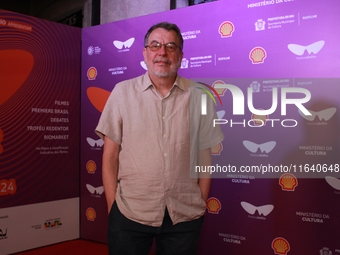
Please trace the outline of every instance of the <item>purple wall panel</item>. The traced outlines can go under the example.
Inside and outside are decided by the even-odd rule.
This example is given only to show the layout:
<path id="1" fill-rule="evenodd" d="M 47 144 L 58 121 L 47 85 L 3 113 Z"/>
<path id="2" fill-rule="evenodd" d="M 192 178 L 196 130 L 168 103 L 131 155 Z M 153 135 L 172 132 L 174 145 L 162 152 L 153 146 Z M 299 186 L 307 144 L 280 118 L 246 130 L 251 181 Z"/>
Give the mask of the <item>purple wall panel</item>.
<path id="1" fill-rule="evenodd" d="M 272 87 L 278 88 L 279 102 L 277 110 L 266 118 L 279 120 L 273 128 L 268 120 L 263 127 L 250 127 L 247 123 L 253 116 L 245 104 L 245 115 L 232 115 L 232 97 L 230 92 L 220 93 L 222 105 L 217 104 L 217 111 L 226 111 L 222 118 L 229 122 L 221 127 L 226 137 L 220 149 L 214 149 L 214 165 L 235 167 L 239 171 L 241 166 L 289 166 L 293 175 L 274 174 L 228 173 L 215 174 L 198 254 L 317 254 L 322 251 L 340 255 L 339 234 L 334 231 L 340 227 L 339 217 L 340 209 L 339 204 L 340 186 L 338 166 L 339 162 L 339 133 L 340 51 L 338 47 L 340 40 L 338 27 L 340 6 L 335 0 L 319 1 L 313 0 L 252 2 L 248 0 L 235 2 L 219 1 L 83 29 L 82 105 L 82 142 L 81 183 L 82 205 L 82 237 L 106 242 L 106 211 L 105 194 L 93 193 L 85 184 L 89 184 L 97 190 L 101 187 L 101 163 L 102 147 L 98 146 L 99 141 L 94 132 L 100 113 L 97 100 L 89 99 L 101 96 L 103 101 L 117 82 L 143 74 L 146 70 L 141 66 L 144 34 L 151 25 L 164 20 L 178 24 L 184 37 L 184 59 L 180 72 L 182 76 L 213 85 L 219 81 L 236 86 L 242 90 L 247 101 L 247 88 L 257 83 L 259 89 L 253 92 L 255 108 L 268 109 L 271 105 Z M 306 88 L 311 94 L 311 100 L 304 106 L 314 114 L 308 119 L 301 116 L 294 105 L 287 105 L 287 116 L 281 116 L 280 97 L 282 88 Z M 305 163 L 316 167 L 328 164 L 325 173 L 305 172 Z M 288 128 L 280 124 L 285 119 L 296 120 L 297 126 Z M 89 173 L 86 167 L 91 159 L 97 166 L 95 173 Z M 87 218 L 90 207 L 96 212 L 96 218 L 91 220 Z M 230 125 L 231 120 L 239 122 L 246 120 L 245 125 Z M 93 147 L 86 141 L 88 137 L 97 141 Z M 290 94 L 295 97 L 300 94 Z"/>

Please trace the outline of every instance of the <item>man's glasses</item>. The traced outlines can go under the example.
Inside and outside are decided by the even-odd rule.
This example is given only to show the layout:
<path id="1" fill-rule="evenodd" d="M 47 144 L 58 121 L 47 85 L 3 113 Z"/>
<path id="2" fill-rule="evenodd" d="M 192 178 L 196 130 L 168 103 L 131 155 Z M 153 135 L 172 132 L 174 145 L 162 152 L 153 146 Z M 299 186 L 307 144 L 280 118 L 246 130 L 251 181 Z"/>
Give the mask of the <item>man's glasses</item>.
<path id="1" fill-rule="evenodd" d="M 167 52 L 175 52 L 177 48 L 181 48 L 174 43 L 175 42 L 170 42 L 168 43 L 162 44 L 156 41 L 154 41 L 144 47 L 149 49 L 154 52 L 158 51 L 162 48 L 163 44 L 165 48 Z"/>

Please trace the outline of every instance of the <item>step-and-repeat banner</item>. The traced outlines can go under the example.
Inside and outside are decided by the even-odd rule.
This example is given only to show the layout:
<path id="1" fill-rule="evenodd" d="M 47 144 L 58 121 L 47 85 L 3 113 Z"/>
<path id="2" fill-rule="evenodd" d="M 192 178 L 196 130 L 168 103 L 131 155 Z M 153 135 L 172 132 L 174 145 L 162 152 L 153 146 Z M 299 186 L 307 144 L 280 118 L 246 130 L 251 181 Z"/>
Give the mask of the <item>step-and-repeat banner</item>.
<path id="1" fill-rule="evenodd" d="M 8 254 L 79 237 L 79 172 L 80 88 L 80 74 L 81 30 L 79 29 L 6 11 L 0 10 L 0 254 Z"/>
<path id="2" fill-rule="evenodd" d="M 339 34 L 340 6 L 337 0 L 268 0 L 264 1 L 243 0 L 235 2 L 229 1 L 219 1 L 82 29 L 82 84 L 81 93 L 82 105 L 81 138 L 81 210 L 82 237 L 106 242 L 107 209 L 101 178 L 101 161 L 103 142 L 94 132 L 106 100 L 116 83 L 146 73 L 146 68 L 142 54 L 144 36 L 149 27 L 161 21 L 175 22 L 180 28 L 184 39 L 184 58 L 179 72 L 182 76 L 213 86 L 216 90 L 218 118 L 213 123 L 221 126 L 225 136 L 224 142 L 212 148 L 213 165 L 208 168 L 197 167 L 197 171 L 209 171 L 213 178 L 212 186 L 198 254 L 340 254 L 340 175 L 339 171 L 340 157 L 339 143 L 340 135 L 339 109 L 340 81 L 340 38 Z"/>

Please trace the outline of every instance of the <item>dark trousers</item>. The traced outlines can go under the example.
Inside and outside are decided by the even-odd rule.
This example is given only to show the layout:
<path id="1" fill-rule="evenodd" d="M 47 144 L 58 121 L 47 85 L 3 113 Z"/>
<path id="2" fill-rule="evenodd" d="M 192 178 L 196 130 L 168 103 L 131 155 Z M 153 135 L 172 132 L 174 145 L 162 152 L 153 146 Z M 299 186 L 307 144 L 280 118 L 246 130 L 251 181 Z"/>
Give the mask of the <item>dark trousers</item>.
<path id="1" fill-rule="evenodd" d="M 120 212 L 115 202 L 114 203 L 109 214 L 108 239 L 109 255 L 148 255 L 150 251 L 154 238 L 156 238 L 156 255 L 195 255 L 204 216 L 198 219 L 192 221 L 184 222 L 173 225 L 167 210 L 166 210 L 162 225 L 159 227 L 155 227 L 144 225 L 128 219 Z"/>

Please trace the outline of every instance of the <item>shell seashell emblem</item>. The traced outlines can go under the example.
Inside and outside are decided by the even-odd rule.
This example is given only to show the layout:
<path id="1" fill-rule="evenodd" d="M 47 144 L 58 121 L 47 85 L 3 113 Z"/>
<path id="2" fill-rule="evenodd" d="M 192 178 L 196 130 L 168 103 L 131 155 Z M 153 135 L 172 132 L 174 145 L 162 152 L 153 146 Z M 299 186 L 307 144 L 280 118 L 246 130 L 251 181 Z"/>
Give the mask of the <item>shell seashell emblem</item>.
<path id="1" fill-rule="evenodd" d="M 214 155 L 220 155 L 221 151 L 223 150 L 223 146 L 222 143 L 220 143 L 212 147 L 211 148 L 211 154 Z"/>
<path id="2" fill-rule="evenodd" d="M 207 200 L 207 208 L 208 212 L 214 214 L 218 214 L 221 209 L 221 205 L 220 201 L 216 198 L 214 197 L 212 197 Z"/>
<path id="3" fill-rule="evenodd" d="M 256 47 L 252 49 L 249 54 L 249 57 L 253 64 L 259 64 L 264 63 L 264 59 L 265 59 L 267 55 L 265 49 L 264 49 L 261 47 Z"/>
<path id="4" fill-rule="evenodd" d="M 222 38 L 231 37 L 233 32 L 235 31 L 235 28 L 232 22 L 228 21 L 223 22 L 221 25 L 220 25 L 218 30 Z"/>
<path id="5" fill-rule="evenodd" d="M 223 96 L 225 92 L 227 89 L 225 88 L 215 88 L 215 85 L 220 84 L 225 84 L 225 82 L 221 80 L 219 80 L 215 81 L 212 85 L 212 87 L 214 87 L 216 91 L 218 94 L 218 95 Z"/>
<path id="6" fill-rule="evenodd" d="M 281 237 L 276 237 L 272 242 L 272 247 L 274 251 L 275 254 L 284 255 L 286 255 L 290 249 L 290 246 L 287 240 Z"/>
<path id="7" fill-rule="evenodd" d="M 95 79 L 97 75 L 97 69 L 94 67 L 90 67 L 87 72 L 87 76 L 89 80 L 95 80 Z"/>
<path id="8" fill-rule="evenodd" d="M 298 181 L 296 177 L 292 174 L 284 174 L 280 177 L 279 182 L 279 183 L 282 188 L 282 190 L 290 191 L 294 191 L 296 186 L 298 185 Z"/>
<path id="9" fill-rule="evenodd" d="M 96 217 L 96 212 L 92 207 L 88 207 L 90 208 L 87 208 L 86 213 L 87 220 L 92 221 L 94 221 Z"/>
<path id="10" fill-rule="evenodd" d="M 96 164 L 93 160 L 89 160 L 86 165 L 87 172 L 91 174 L 94 174 L 96 170 Z"/>

